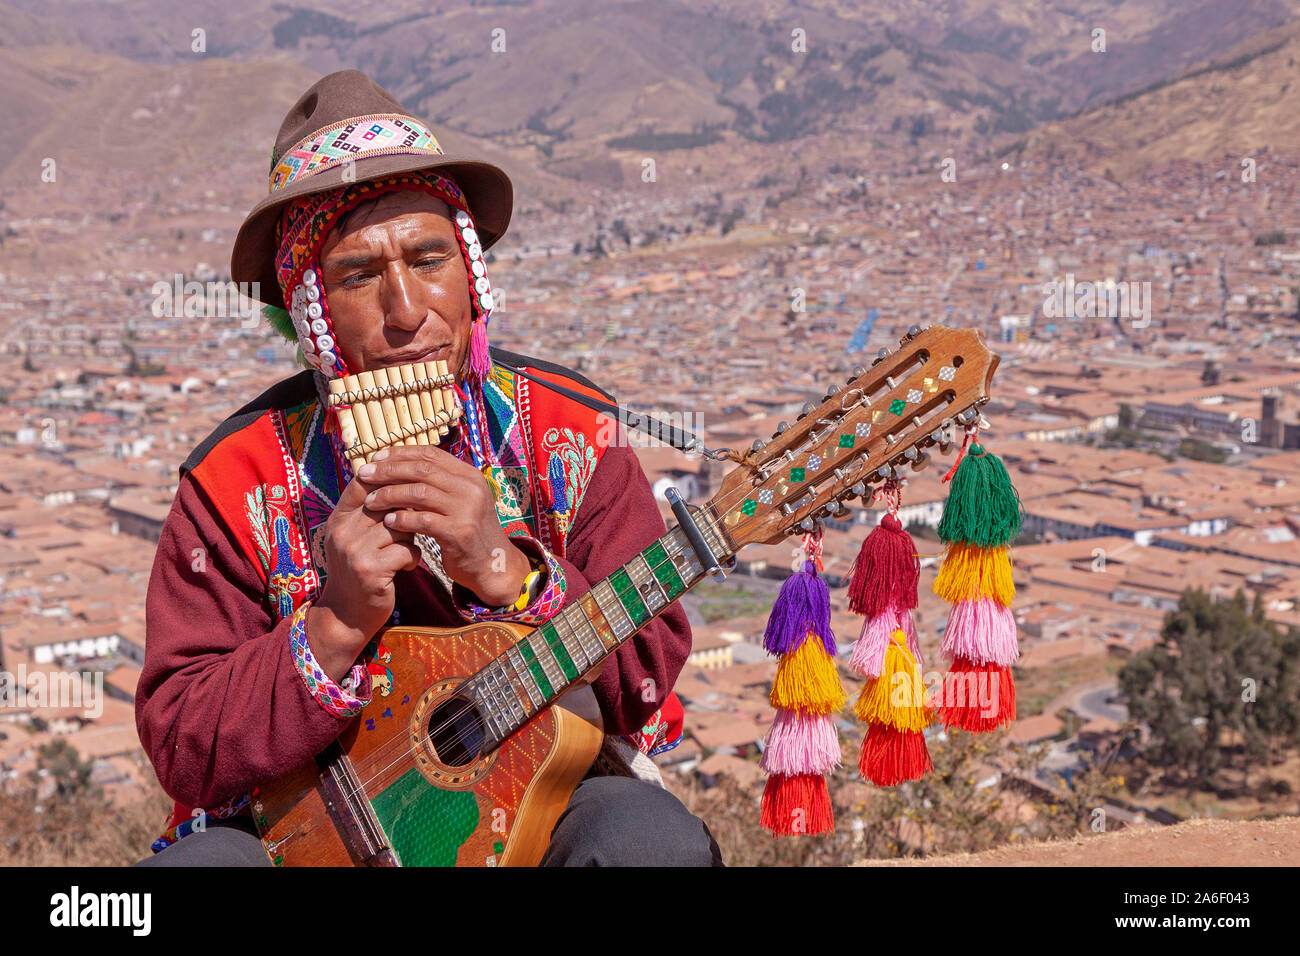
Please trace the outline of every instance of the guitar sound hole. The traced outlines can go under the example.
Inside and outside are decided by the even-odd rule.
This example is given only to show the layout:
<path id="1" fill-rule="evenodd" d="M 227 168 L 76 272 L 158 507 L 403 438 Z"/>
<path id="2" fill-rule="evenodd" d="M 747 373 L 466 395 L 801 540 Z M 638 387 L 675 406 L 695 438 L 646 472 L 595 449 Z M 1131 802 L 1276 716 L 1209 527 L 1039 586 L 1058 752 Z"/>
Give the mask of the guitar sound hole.
<path id="1" fill-rule="evenodd" d="M 480 715 L 471 701 L 462 697 L 451 697 L 439 704 L 430 716 L 429 733 L 433 748 L 439 760 L 446 766 L 457 767 L 468 765 L 480 757 L 485 741 L 485 733 Z"/>

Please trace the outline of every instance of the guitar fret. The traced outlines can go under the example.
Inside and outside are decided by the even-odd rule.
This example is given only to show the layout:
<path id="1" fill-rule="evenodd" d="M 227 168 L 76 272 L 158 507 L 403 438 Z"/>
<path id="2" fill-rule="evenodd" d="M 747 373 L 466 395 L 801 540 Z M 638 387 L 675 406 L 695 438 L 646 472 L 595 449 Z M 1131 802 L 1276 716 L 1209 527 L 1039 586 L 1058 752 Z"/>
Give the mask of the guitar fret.
<path id="1" fill-rule="evenodd" d="M 601 642 L 601 638 L 590 618 L 586 616 L 586 605 L 578 604 L 568 609 L 576 623 L 572 624 L 573 634 L 582 645 L 582 651 L 590 662 L 588 667 L 593 667 L 604 655 L 604 646 Z"/>
<path id="2" fill-rule="evenodd" d="M 554 627 L 580 674 L 586 672 L 591 666 L 594 661 L 587 653 L 587 649 L 582 643 L 569 619 L 569 614 L 562 612 L 550 621 Z"/>
<path id="3" fill-rule="evenodd" d="M 567 683 L 555 657 L 540 628 L 533 631 L 528 635 L 527 640 L 542 667 L 551 688 L 548 698 L 556 696 Z"/>
<path id="4" fill-rule="evenodd" d="M 617 647 L 619 642 L 612 625 L 599 605 L 596 594 L 590 590 L 578 600 L 584 616 L 592 628 L 604 649 L 610 651 Z"/>
<path id="5" fill-rule="evenodd" d="M 653 616 L 668 603 L 669 599 L 664 589 L 654 574 L 644 555 L 640 554 L 628 566 L 634 574 L 638 592 L 650 615 Z"/>
<path id="6" fill-rule="evenodd" d="M 619 643 L 635 631 L 635 626 L 618 597 L 609 579 L 605 579 L 597 584 L 592 590 L 593 597 Z M 617 609 L 617 613 L 611 613 L 611 608 Z"/>
<path id="7" fill-rule="evenodd" d="M 560 629 L 553 621 L 539 628 L 537 632 L 544 640 L 560 668 L 565 680 L 565 684 L 576 680 L 580 675 L 580 671 L 563 639 Z"/>
<path id="8" fill-rule="evenodd" d="M 545 699 L 527 667 L 517 647 L 511 647 L 505 655 L 509 660 L 518 678 L 516 686 L 522 688 L 529 701 L 529 706 L 525 708 L 526 714 L 534 711 L 544 703 Z"/>
<path id="9" fill-rule="evenodd" d="M 491 698 L 491 689 L 484 673 L 480 681 L 476 681 L 472 695 L 480 713 L 484 718 L 489 730 L 497 735 L 497 739 L 502 739 L 508 731 L 506 723 L 502 718 L 495 703 Z"/>
<path id="10" fill-rule="evenodd" d="M 515 645 L 526 664 L 539 692 L 542 705 L 554 695 L 554 691 L 543 665 L 535 651 L 532 642 L 532 632 L 523 638 Z"/>
<path id="11" fill-rule="evenodd" d="M 650 618 L 650 614 L 641 599 L 636 585 L 629 573 L 629 566 L 625 565 L 610 576 L 617 599 L 631 622 L 633 633 Z"/>
<path id="12" fill-rule="evenodd" d="M 484 669 L 489 673 L 495 690 L 501 699 L 505 701 L 507 708 L 515 726 L 521 723 L 526 713 L 521 705 L 508 677 L 504 670 L 504 665 L 498 660 L 493 668 Z"/>

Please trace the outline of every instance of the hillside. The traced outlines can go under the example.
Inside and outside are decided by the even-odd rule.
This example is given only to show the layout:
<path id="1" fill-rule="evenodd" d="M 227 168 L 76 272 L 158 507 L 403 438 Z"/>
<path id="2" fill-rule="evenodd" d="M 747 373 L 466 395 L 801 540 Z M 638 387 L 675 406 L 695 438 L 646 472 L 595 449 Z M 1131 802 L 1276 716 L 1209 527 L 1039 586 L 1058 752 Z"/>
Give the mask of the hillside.
<path id="1" fill-rule="evenodd" d="M 1267 149 L 1284 152 L 1300 147 L 1300 89 L 1296 67 L 1300 60 L 1300 21 L 1259 33 L 1171 82 L 1164 82 L 1062 121 L 1050 123 L 1033 130 L 1010 151 L 1012 156 L 1079 165 L 1123 182 L 1157 163 L 1182 160 L 1196 162 L 1223 161 L 1231 176 L 1240 175 L 1239 159 Z"/>
<path id="2" fill-rule="evenodd" d="M 1195 819 L 1167 827 L 1130 828 L 1112 832 L 1017 846 L 1007 846 L 979 853 L 932 857 L 921 860 L 879 860 L 859 864 L 866 866 L 1293 866 L 1300 865 L 1300 817 L 1284 817 L 1270 820 L 1242 821 Z"/>

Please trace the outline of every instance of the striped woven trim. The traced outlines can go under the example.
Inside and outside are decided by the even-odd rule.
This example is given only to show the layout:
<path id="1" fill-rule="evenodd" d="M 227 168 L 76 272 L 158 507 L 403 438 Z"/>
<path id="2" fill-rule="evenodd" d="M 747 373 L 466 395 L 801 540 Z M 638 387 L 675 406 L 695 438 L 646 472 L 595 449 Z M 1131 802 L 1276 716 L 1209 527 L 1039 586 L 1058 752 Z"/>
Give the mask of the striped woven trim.
<path id="1" fill-rule="evenodd" d="M 385 155 L 426 153 L 440 156 L 443 152 L 432 132 L 414 119 L 396 114 L 370 114 L 333 124 L 302 140 L 286 151 L 271 169 L 269 192 L 274 193 L 300 179 L 317 174 L 342 163 Z"/>
<path id="2" fill-rule="evenodd" d="M 344 719 L 354 716 L 370 702 L 370 698 L 359 698 L 347 688 L 358 688 L 365 680 L 368 672 L 363 664 L 355 664 L 344 682 L 344 687 L 337 684 L 320 668 L 310 650 L 306 632 L 306 614 L 312 603 L 307 601 L 294 614 L 289 631 L 289 639 L 294 661 L 311 695 L 321 707 L 333 716 Z"/>

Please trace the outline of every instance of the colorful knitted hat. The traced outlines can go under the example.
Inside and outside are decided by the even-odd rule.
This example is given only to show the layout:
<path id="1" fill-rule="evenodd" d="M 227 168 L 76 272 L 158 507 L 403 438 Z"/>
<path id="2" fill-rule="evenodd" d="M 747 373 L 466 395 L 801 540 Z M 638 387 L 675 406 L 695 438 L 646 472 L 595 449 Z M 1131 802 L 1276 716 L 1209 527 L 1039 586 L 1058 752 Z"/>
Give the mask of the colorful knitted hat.
<path id="1" fill-rule="evenodd" d="M 504 171 L 487 161 L 445 154 L 431 130 L 388 92 L 359 70 L 343 70 L 324 76 L 303 93 L 284 118 L 272 147 L 267 195 L 253 207 L 238 231 L 231 255 L 231 277 L 236 282 L 258 283 L 256 298 L 269 305 L 288 308 L 291 304 L 280 298 L 276 273 L 276 228 L 285 206 L 296 199 L 358 183 L 424 170 L 434 170 L 456 183 L 476 216 L 480 246 L 485 251 L 505 233 L 511 217 L 514 188 Z"/>
<path id="2" fill-rule="evenodd" d="M 277 227 L 275 264 L 277 284 L 288 311 L 268 305 L 264 311 L 274 328 L 287 339 L 298 342 L 304 361 L 327 380 L 357 371 L 349 369 L 337 339 L 321 277 L 320 254 L 327 237 L 343 216 L 359 204 L 391 192 L 414 189 L 446 202 L 453 212 L 454 231 L 464 260 L 473 317 L 467 368 L 457 370 L 475 464 L 481 467 L 493 460 L 487 433 L 482 387 L 490 368 L 486 327 L 494 304 L 482 246 L 463 193 L 453 180 L 431 171 L 415 171 L 361 182 L 299 197 L 285 205 Z"/>

